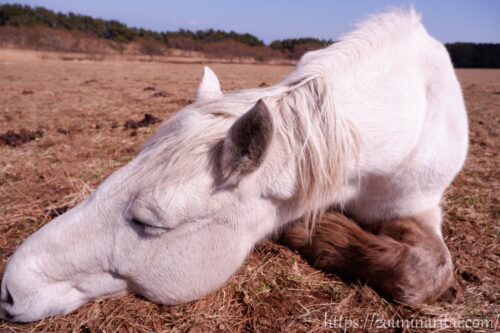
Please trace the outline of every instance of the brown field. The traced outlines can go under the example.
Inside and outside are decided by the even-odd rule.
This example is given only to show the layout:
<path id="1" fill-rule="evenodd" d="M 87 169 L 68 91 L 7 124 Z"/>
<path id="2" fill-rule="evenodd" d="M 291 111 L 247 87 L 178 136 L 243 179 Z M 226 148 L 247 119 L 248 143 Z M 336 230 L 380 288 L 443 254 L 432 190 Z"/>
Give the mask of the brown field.
<path id="1" fill-rule="evenodd" d="M 0 321 L 0 332 L 88 332 L 281 331 L 285 332 L 342 331 L 351 324 L 363 327 L 346 331 L 368 331 L 371 325 L 385 325 L 389 323 L 375 320 L 432 319 L 454 320 L 462 328 L 426 329 L 418 328 L 390 329 L 397 332 L 436 331 L 466 331 L 460 318 L 486 320 L 484 331 L 495 330 L 500 309 L 499 186 L 500 70 L 457 70 L 463 87 L 470 117 L 471 146 L 465 168 L 447 192 L 443 205 L 445 213 L 444 233 L 456 266 L 456 276 L 459 283 L 454 293 L 434 304 L 413 308 L 388 302 L 366 286 L 345 283 L 335 277 L 313 269 L 296 254 L 271 241 L 258 246 L 238 272 L 222 289 L 196 302 L 180 306 L 157 305 L 133 295 L 91 302 L 70 315 L 51 318 L 36 323 L 21 325 Z M 0 58 L 0 134 L 12 130 L 43 130 L 43 137 L 15 147 L 0 144 L 0 275 L 7 260 L 22 240 L 46 223 L 62 208 L 73 206 L 85 197 L 108 175 L 134 157 L 143 142 L 154 130 L 157 125 L 135 129 L 125 129 L 124 124 L 128 119 L 141 120 L 146 112 L 163 120 L 190 102 L 202 71 L 202 64 L 119 61 L 68 61 L 19 57 Z M 227 90 L 274 84 L 292 70 L 291 66 L 215 64 L 211 67 L 219 74 L 223 88 Z"/>

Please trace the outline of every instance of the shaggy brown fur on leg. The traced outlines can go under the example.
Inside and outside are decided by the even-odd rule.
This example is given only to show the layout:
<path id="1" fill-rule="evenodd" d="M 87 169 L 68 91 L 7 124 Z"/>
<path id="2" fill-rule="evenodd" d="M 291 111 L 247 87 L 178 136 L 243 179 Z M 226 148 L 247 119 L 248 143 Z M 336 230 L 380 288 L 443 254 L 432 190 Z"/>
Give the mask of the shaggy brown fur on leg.
<path id="1" fill-rule="evenodd" d="M 315 267 L 337 275 L 350 281 L 361 280 L 370 284 L 383 295 L 396 301 L 412 305 L 434 301 L 449 287 L 453 280 L 453 267 L 447 247 L 438 235 L 428 227 L 414 219 L 404 219 L 381 224 L 376 234 L 368 232 L 340 213 L 327 213 L 320 222 L 316 224 L 311 236 L 303 223 L 298 222 L 284 232 L 282 242 L 289 247 L 296 250 Z"/>

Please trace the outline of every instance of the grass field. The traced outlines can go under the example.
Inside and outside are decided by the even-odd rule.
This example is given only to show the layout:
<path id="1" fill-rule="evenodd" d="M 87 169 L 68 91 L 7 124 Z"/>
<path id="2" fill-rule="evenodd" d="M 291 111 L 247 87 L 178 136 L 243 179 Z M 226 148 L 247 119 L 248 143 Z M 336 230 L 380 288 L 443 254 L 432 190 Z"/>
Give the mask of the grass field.
<path id="1" fill-rule="evenodd" d="M 387 302 L 366 286 L 347 284 L 336 278 L 311 268 L 297 254 L 270 241 L 258 246 L 238 272 L 222 289 L 194 303 L 178 306 L 161 306 L 132 295 L 96 301 L 85 305 L 70 315 L 51 318 L 36 323 L 21 325 L 0 321 L 0 332 L 131 332 L 284 331 L 341 331 L 348 326 L 361 326 L 357 331 L 389 324 L 402 319 L 441 319 L 455 322 L 460 328 L 445 328 L 439 331 L 466 331 L 464 319 L 486 320 L 484 331 L 492 330 L 492 325 L 497 325 L 500 306 L 500 253 L 499 244 L 500 224 L 499 183 L 500 177 L 499 140 L 500 118 L 500 70 L 458 70 L 469 113 L 471 146 L 465 168 L 447 192 L 443 204 L 445 215 L 444 234 L 456 266 L 457 286 L 453 292 L 435 304 L 412 308 Z M 202 72 L 202 64 L 163 63 L 123 61 L 79 61 L 45 60 L 20 56 L 0 59 L 0 134 L 8 131 L 43 130 L 43 136 L 15 147 L 0 143 L 0 274 L 19 243 L 60 212 L 82 200 L 108 175 L 134 157 L 143 142 L 154 130 L 157 125 L 134 129 L 124 129 L 126 120 L 141 120 L 146 112 L 163 120 L 191 101 Z M 294 68 L 289 66 L 215 64 L 212 67 L 219 76 L 224 90 L 247 88 L 274 84 Z M 430 328 L 391 329 L 398 332 L 436 331 Z"/>

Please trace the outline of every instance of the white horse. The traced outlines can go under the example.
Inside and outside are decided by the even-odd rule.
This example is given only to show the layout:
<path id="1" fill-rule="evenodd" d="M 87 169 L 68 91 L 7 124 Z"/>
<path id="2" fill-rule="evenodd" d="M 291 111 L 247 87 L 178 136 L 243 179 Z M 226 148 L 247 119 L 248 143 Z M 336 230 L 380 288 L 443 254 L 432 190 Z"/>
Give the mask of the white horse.
<path id="1" fill-rule="evenodd" d="M 312 223 L 331 205 L 339 207 L 364 225 L 408 218 L 425 225 L 434 242 L 442 244 L 440 203 L 443 193 L 463 164 L 468 144 L 467 118 L 460 87 L 445 47 L 427 34 L 417 13 L 411 10 L 384 13 L 370 18 L 338 42 L 324 49 L 307 53 L 292 74 L 275 86 L 222 94 L 216 74 L 206 68 L 194 102 L 169 119 L 144 146 L 136 158 L 107 178 L 91 196 L 63 215 L 50 222 L 23 242 L 8 262 L 2 281 L 0 316 L 9 320 L 25 322 L 68 313 L 94 298 L 130 291 L 162 304 L 178 304 L 198 299 L 222 286 L 241 265 L 255 245 L 300 217 Z M 452 266 L 446 246 L 445 258 L 436 269 L 436 283 L 444 284 Z"/>

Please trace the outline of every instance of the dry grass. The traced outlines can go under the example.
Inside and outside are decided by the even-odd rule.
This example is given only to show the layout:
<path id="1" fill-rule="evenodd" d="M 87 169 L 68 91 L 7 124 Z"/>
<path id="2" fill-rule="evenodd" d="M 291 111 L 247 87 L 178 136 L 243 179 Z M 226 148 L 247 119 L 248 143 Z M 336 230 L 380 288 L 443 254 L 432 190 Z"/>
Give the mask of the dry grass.
<path id="1" fill-rule="evenodd" d="M 105 332 L 218 331 L 339 331 L 352 320 L 361 325 L 381 324 L 373 319 L 476 318 L 498 320 L 499 307 L 499 223 L 500 211 L 498 198 L 499 184 L 500 70 L 459 70 L 470 115 L 471 148 L 466 167 L 449 190 L 444 201 L 446 238 L 456 265 L 457 275 L 463 290 L 463 301 L 460 296 L 416 309 L 389 303 L 365 286 L 347 284 L 310 267 L 297 255 L 285 248 L 272 242 L 266 242 L 258 247 L 235 276 L 219 291 L 193 303 L 180 306 L 161 306 L 131 295 L 89 303 L 70 315 L 47 319 L 37 323 L 22 325 L 0 321 L 0 332 Z M 92 191 L 104 178 L 133 157 L 142 143 L 154 131 L 154 126 L 125 131 L 123 125 L 127 119 L 140 120 L 146 112 L 163 119 L 191 101 L 202 69 L 200 64 L 182 64 L 103 61 L 99 62 L 83 61 L 76 62 L 32 59 L 5 61 L 0 59 L 0 133 L 23 128 L 32 130 L 43 129 L 44 137 L 17 147 L 0 146 L 0 270 L 21 241 L 51 219 L 51 209 L 74 205 Z M 293 69 L 287 66 L 217 64 L 212 67 L 220 74 L 223 89 L 235 89 L 273 84 Z M 157 91 L 165 91 L 164 97 L 152 97 Z M 394 330 L 413 332 L 420 330 L 406 328 Z M 33 94 L 22 94 L 29 89 Z M 143 90 L 153 86 L 155 90 Z"/>

